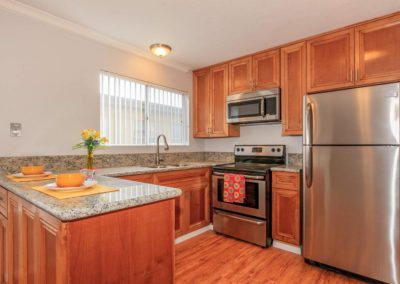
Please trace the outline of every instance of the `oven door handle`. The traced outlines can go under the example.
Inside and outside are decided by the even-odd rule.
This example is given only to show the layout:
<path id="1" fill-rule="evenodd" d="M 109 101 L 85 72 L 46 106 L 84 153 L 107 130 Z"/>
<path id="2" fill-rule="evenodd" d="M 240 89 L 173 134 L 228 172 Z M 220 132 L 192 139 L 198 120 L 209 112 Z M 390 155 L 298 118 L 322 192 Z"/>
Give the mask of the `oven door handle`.
<path id="1" fill-rule="evenodd" d="M 243 175 L 246 179 L 251 180 L 265 180 L 265 176 L 255 176 L 247 175 Z M 213 175 L 218 176 L 222 176 L 225 174 L 221 172 L 213 172 Z"/>
<path id="2" fill-rule="evenodd" d="M 256 225 L 262 225 L 266 222 L 252 220 L 247 218 L 241 217 L 234 215 L 230 214 L 226 214 L 218 210 L 214 210 L 214 213 L 218 215 L 224 216 L 224 217 L 236 219 L 238 220 L 247 222 L 252 223 Z"/>

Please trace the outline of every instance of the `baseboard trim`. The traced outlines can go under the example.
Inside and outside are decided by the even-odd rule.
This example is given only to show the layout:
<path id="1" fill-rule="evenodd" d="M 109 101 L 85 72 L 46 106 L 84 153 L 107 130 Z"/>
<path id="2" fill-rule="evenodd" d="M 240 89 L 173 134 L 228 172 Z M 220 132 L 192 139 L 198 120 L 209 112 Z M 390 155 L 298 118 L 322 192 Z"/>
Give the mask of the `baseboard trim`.
<path id="1" fill-rule="evenodd" d="M 211 224 L 207 226 L 199 229 L 195 231 L 189 233 L 185 235 L 179 237 L 175 239 L 175 244 L 178 244 L 190 239 L 197 236 L 202 234 L 208 231 L 213 230 L 213 225 Z"/>
<path id="2" fill-rule="evenodd" d="M 273 240 L 273 244 L 272 246 L 276 248 L 291 252 L 296 254 L 301 255 L 301 247 L 292 245 L 290 244 L 284 243 L 279 241 Z"/>

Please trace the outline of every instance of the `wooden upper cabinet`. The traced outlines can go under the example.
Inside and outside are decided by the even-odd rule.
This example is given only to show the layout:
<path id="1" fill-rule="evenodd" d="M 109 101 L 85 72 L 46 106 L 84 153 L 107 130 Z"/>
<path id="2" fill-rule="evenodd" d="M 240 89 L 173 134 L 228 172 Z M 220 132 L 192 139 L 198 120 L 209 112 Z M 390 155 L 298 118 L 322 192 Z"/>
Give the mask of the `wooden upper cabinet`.
<path id="1" fill-rule="evenodd" d="M 210 137 L 225 137 L 240 136 L 239 127 L 240 126 L 228 124 L 226 121 L 226 100 L 228 93 L 228 64 L 223 64 L 221 65 L 215 66 L 210 69 L 211 87 L 211 130 Z"/>
<path id="2" fill-rule="evenodd" d="M 306 93 L 306 46 L 305 42 L 299 43 L 284 47 L 281 50 L 281 77 L 282 123 L 282 135 L 302 135 L 302 111 L 303 97 Z"/>
<path id="3" fill-rule="evenodd" d="M 211 102 L 212 124 L 212 131 L 211 136 L 228 136 L 228 125 L 226 122 L 226 99 L 228 92 L 228 66 L 225 64 L 219 66 L 211 68 L 210 74 L 211 78 L 211 88 L 212 98 Z"/>
<path id="4" fill-rule="evenodd" d="M 194 124 L 193 127 L 193 131 L 194 137 L 209 137 L 210 129 L 210 121 L 211 117 L 210 106 L 210 75 L 209 68 L 204 69 L 193 72 L 193 120 Z"/>
<path id="5" fill-rule="evenodd" d="M 247 57 L 235 60 L 229 62 L 229 94 L 232 94 L 245 92 L 249 92 L 253 90 L 252 71 L 252 55 Z"/>
<path id="6" fill-rule="evenodd" d="M 387 18 L 375 21 L 356 27 L 355 32 L 355 36 L 356 54 L 355 61 L 357 73 L 356 80 L 356 84 L 360 85 L 396 81 L 400 80 L 400 14 Z"/>
<path id="7" fill-rule="evenodd" d="M 229 137 L 240 136 L 240 129 L 238 125 L 227 124 L 226 119 L 226 100 L 228 93 L 228 64 L 223 64 L 200 70 L 193 72 L 193 84 L 194 88 L 193 111 L 194 130 L 193 133 L 194 137 L 200 138 L 213 137 Z"/>
<path id="8" fill-rule="evenodd" d="M 330 90 L 350 87 L 354 85 L 354 29 L 350 28 L 342 31 L 332 33 L 311 39 L 307 43 L 307 92 L 318 92 Z"/>
<path id="9" fill-rule="evenodd" d="M 252 64 L 253 70 L 253 78 L 254 90 L 259 90 L 279 87 L 280 83 L 280 76 L 279 72 L 280 66 L 279 49 L 269 51 L 260 53 L 253 56 Z"/>

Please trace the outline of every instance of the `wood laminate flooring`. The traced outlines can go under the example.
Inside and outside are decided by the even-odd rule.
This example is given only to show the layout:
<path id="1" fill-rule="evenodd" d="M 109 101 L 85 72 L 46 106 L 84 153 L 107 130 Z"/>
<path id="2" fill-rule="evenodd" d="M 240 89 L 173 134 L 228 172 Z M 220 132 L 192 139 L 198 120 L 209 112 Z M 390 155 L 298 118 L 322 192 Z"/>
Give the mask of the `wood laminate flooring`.
<path id="1" fill-rule="evenodd" d="M 311 283 L 365 283 L 358 280 L 327 270 L 314 266 L 305 263 L 301 256 L 282 250 L 274 248 L 263 249 L 263 248 L 210 232 L 207 232 L 201 235 L 177 245 L 176 248 L 176 270 L 175 272 L 177 284 L 188 283 L 199 283 L 203 284 L 214 283 L 250 283 L 254 284 L 259 283 Z"/>

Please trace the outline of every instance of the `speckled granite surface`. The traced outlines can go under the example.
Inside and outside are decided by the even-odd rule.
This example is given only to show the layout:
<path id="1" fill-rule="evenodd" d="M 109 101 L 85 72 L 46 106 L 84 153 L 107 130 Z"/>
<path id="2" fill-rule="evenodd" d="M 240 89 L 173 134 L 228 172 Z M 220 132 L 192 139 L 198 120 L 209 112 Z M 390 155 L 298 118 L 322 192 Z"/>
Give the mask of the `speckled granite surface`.
<path id="1" fill-rule="evenodd" d="M 28 182 L 18 183 L 9 180 L 6 176 L 6 172 L 0 170 L 0 186 L 5 188 L 28 201 L 59 219 L 63 221 L 69 221 L 88 217 L 137 206 L 173 198 L 182 194 L 180 189 L 124 180 L 112 177 L 128 175 L 189 169 L 205 167 L 209 167 L 216 164 L 220 164 L 222 162 L 194 162 L 192 163 L 187 163 L 183 166 L 177 167 L 158 168 L 136 167 L 127 167 L 109 168 L 101 169 L 96 172 L 96 179 L 103 185 L 114 187 L 119 189 L 119 191 L 88 196 L 60 200 L 31 189 L 32 187 L 49 183 L 53 181 Z"/>
<path id="2" fill-rule="evenodd" d="M 297 167 L 301 168 L 303 165 L 303 154 L 299 153 L 289 153 L 288 156 L 288 165 L 293 167 Z"/>
<path id="3" fill-rule="evenodd" d="M 15 194 L 21 197 L 54 216 L 63 221 L 69 221 L 88 217 L 118 210 L 137 206 L 173 198 L 181 194 L 181 190 L 179 189 L 118 179 L 109 177 L 97 176 L 96 178 L 101 184 L 119 189 L 119 191 L 61 200 L 52 197 L 31 189 L 33 186 L 44 185 L 50 181 L 15 183 L 9 180 L 4 174 L 0 174 L 0 185 Z"/>
<path id="4" fill-rule="evenodd" d="M 208 162 L 188 162 L 180 164 L 180 166 L 170 166 L 162 168 L 137 167 L 128 167 L 106 168 L 97 170 L 96 173 L 99 175 L 114 177 L 129 175 L 141 174 L 161 172 L 192 169 L 198 168 L 211 167 L 215 165 L 226 163 L 223 161 L 212 161 Z"/>
<path id="5" fill-rule="evenodd" d="M 301 154 L 293 153 L 289 153 L 288 156 L 288 161 L 287 165 L 281 166 L 279 166 L 271 168 L 271 171 L 277 171 L 296 172 L 300 172 L 302 169 L 302 161 L 303 155 Z"/>
<path id="6" fill-rule="evenodd" d="M 65 155 L 63 156 L 37 156 L 15 157 L 0 157 L 0 169 L 2 169 L 9 173 L 13 173 L 18 172 L 21 166 L 30 165 L 45 165 L 46 169 L 50 171 L 62 171 L 80 169 L 86 167 L 86 155 Z M 151 153 L 119 154 L 103 154 L 97 153 L 95 156 L 94 163 L 96 168 L 132 167 L 133 166 L 148 166 L 155 163 L 155 154 Z M 214 161 L 233 162 L 233 153 L 209 152 L 188 152 L 172 153 L 164 152 L 160 154 L 165 164 L 174 164 L 188 162 L 197 162 Z"/>

